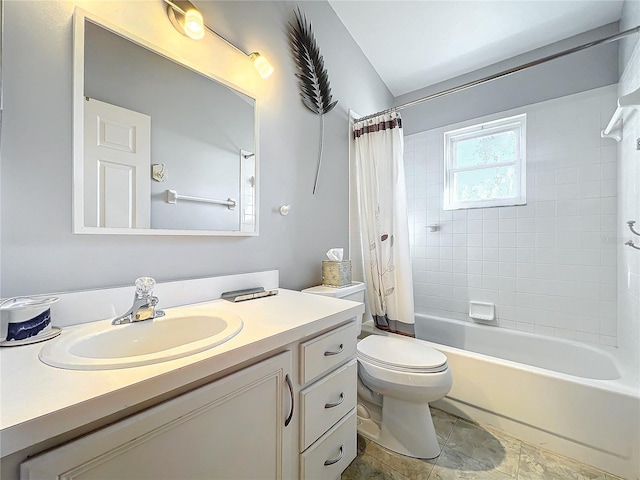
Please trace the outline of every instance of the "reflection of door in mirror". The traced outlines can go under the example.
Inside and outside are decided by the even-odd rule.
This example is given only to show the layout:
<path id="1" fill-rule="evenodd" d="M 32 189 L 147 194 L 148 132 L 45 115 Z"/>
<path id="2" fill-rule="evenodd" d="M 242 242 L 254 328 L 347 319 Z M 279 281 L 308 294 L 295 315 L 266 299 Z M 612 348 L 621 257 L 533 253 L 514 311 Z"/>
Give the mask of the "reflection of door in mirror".
<path id="1" fill-rule="evenodd" d="M 151 118 L 147 115 L 86 97 L 84 113 L 84 150 L 85 226 L 121 228 L 149 228 L 151 211 L 149 174 L 150 166 L 150 142 Z"/>

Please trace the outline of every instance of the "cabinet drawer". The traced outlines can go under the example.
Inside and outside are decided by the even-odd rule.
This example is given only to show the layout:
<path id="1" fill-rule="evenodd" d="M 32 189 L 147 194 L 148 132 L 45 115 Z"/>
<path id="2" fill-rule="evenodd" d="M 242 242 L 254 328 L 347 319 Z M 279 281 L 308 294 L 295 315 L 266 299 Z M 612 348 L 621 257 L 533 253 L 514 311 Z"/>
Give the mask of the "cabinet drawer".
<path id="1" fill-rule="evenodd" d="M 351 358 L 356 355 L 357 333 L 357 326 L 355 321 L 337 329 L 303 343 L 300 346 L 300 359 L 301 363 L 300 374 L 300 382 L 302 385 L 306 384 Z"/>
<path id="2" fill-rule="evenodd" d="M 355 408 L 312 446 L 301 455 L 301 478 L 308 480 L 338 478 L 356 456 L 357 443 L 356 432 L 357 427 L 356 423 L 357 419 Z"/>
<path id="3" fill-rule="evenodd" d="M 352 359 L 350 362 L 301 392 L 301 412 L 303 420 L 301 427 L 301 450 L 305 450 L 310 445 L 348 412 L 356 406 L 357 386 L 357 366 L 356 359 Z"/>

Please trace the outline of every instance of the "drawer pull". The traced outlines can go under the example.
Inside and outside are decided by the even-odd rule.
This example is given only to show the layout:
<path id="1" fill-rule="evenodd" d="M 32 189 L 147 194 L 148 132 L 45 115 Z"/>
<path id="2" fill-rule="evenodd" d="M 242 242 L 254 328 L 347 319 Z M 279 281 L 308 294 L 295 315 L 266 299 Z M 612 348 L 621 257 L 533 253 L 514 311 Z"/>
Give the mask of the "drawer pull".
<path id="1" fill-rule="evenodd" d="M 338 406 L 344 402 L 344 394 L 343 391 L 340 395 L 339 399 L 337 402 L 333 403 L 326 403 L 324 407 L 326 409 L 328 409 L 333 408 Z"/>
<path id="2" fill-rule="evenodd" d="M 284 426 L 287 427 L 291 421 L 294 413 L 294 393 L 292 384 L 290 378 L 288 374 L 286 374 L 285 379 L 287 385 L 289 390 L 290 395 L 291 409 L 289 414 L 285 421 Z"/>
<path id="3" fill-rule="evenodd" d="M 344 349 L 344 348 L 343 344 L 340 344 L 337 350 L 333 351 L 326 351 L 324 352 L 324 356 L 331 356 L 341 354 Z"/>
<path id="4" fill-rule="evenodd" d="M 325 466 L 329 466 L 334 464 L 338 462 L 343 458 L 344 452 L 343 445 L 341 445 L 339 450 L 340 450 L 339 456 L 338 457 L 334 459 L 326 460 L 324 463 Z"/>

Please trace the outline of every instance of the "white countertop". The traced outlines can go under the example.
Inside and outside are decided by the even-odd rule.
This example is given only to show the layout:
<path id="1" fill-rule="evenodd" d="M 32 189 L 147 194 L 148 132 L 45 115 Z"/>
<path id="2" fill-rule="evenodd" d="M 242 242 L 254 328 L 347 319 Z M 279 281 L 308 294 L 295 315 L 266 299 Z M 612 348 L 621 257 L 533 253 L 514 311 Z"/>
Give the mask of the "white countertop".
<path id="1" fill-rule="evenodd" d="M 364 311 L 364 306 L 359 303 L 280 289 L 277 296 L 236 303 L 220 300 L 197 304 L 199 308 L 205 307 L 234 313 L 243 319 L 244 327 L 234 338 L 212 349 L 182 358 L 146 366 L 109 370 L 87 371 L 60 369 L 46 365 L 38 359 L 38 354 L 44 343 L 0 348 L 0 457 L 5 456 L 53 437 L 119 412 L 127 408 L 233 367 L 319 332 L 350 320 Z M 60 338 L 77 327 L 65 327 Z M 170 309 L 174 311 L 190 309 L 186 306 Z"/>

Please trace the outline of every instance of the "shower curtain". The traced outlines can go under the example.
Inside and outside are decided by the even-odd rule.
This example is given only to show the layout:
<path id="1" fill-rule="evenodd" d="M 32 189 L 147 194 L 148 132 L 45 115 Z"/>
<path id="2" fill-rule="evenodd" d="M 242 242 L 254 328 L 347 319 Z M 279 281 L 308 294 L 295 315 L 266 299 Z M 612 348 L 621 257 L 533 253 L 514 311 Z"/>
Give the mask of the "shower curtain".
<path id="1" fill-rule="evenodd" d="M 368 306 L 377 328 L 414 337 L 414 314 L 413 291 L 403 157 L 403 136 L 400 114 L 394 112 L 381 115 L 371 119 L 355 123 L 354 130 L 356 178 L 362 254 Z"/>

